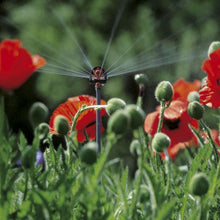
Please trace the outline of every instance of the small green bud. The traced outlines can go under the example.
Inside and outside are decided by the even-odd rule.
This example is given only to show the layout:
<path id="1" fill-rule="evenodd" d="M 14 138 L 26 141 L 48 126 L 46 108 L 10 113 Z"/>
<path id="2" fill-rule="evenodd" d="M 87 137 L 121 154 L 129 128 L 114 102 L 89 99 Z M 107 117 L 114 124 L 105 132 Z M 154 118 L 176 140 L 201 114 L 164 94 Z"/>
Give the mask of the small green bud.
<path id="1" fill-rule="evenodd" d="M 109 118 L 108 125 L 108 130 L 116 134 L 122 134 L 126 132 L 128 130 L 129 124 L 130 119 L 127 113 L 126 113 L 122 110 L 118 110 Z"/>
<path id="2" fill-rule="evenodd" d="M 135 155 L 136 152 L 138 156 L 139 154 L 140 156 L 141 151 L 140 150 L 141 145 L 139 141 L 136 139 L 132 141 L 130 145 L 130 153 L 133 155 Z"/>
<path id="3" fill-rule="evenodd" d="M 68 133 L 69 129 L 69 125 L 68 121 L 66 117 L 62 115 L 57 115 L 54 120 L 55 130 L 58 134 L 65 135 Z"/>
<path id="4" fill-rule="evenodd" d="M 197 101 L 192 101 L 194 102 L 190 102 L 188 106 L 188 112 L 189 116 L 193 118 L 198 120 L 202 118 L 203 117 L 204 107 Z"/>
<path id="5" fill-rule="evenodd" d="M 31 147 L 28 146 L 22 153 L 21 156 L 21 162 L 22 166 L 26 169 L 29 169 L 35 166 L 34 165 L 36 159 L 35 150 Z"/>
<path id="6" fill-rule="evenodd" d="M 148 80 L 146 75 L 144 74 L 136 74 L 134 78 L 134 79 L 138 85 L 142 85 L 146 84 Z"/>
<path id="7" fill-rule="evenodd" d="M 220 41 L 215 41 L 211 43 L 208 50 L 208 56 L 216 50 L 220 48 Z"/>
<path id="8" fill-rule="evenodd" d="M 131 105 L 127 105 L 125 109 L 126 113 L 130 116 L 130 126 L 132 129 L 136 129 L 141 126 L 143 126 L 143 125 L 145 118 L 145 114 L 143 110 L 137 106 L 133 104 Z"/>
<path id="9" fill-rule="evenodd" d="M 46 120 L 48 116 L 48 111 L 49 113 L 47 106 L 44 104 L 40 102 L 35 102 L 31 107 L 29 111 L 29 119 L 33 127 L 37 127 L 38 125 Z"/>
<path id="10" fill-rule="evenodd" d="M 124 102 L 125 101 L 119 98 L 110 98 L 112 99 L 108 100 L 107 104 L 106 111 L 109 115 L 111 115 L 116 111 L 120 109 L 124 109 L 126 105 L 126 103 Z"/>
<path id="11" fill-rule="evenodd" d="M 168 148 L 170 144 L 170 142 L 171 142 L 169 137 L 166 134 L 159 132 L 155 134 L 153 139 L 152 142 L 152 146 L 155 151 L 160 152 L 164 152 L 164 150 Z"/>
<path id="12" fill-rule="evenodd" d="M 40 140 L 41 139 L 43 139 L 48 135 L 49 131 L 49 125 L 47 123 L 43 122 L 44 123 L 39 124 L 37 128 L 37 131 L 39 135 Z"/>
<path id="13" fill-rule="evenodd" d="M 209 181 L 207 177 L 204 173 L 198 173 L 196 174 L 191 178 L 189 186 L 189 189 L 192 194 L 197 196 L 201 196 L 207 193 L 207 192 L 209 188 Z"/>
<path id="14" fill-rule="evenodd" d="M 187 99 L 189 102 L 198 101 L 199 101 L 199 93 L 195 91 L 193 91 L 189 93 Z"/>
<path id="15" fill-rule="evenodd" d="M 164 81 L 160 82 L 157 86 L 155 91 L 155 95 L 156 99 L 160 102 L 164 102 L 169 101 L 172 99 L 173 93 L 173 88 L 170 82 L 168 81 Z"/>
<path id="16" fill-rule="evenodd" d="M 94 142 L 90 142 L 86 144 L 85 144 L 82 148 L 79 153 L 80 160 L 84 163 L 89 164 L 87 165 L 91 165 L 95 163 L 97 159 L 97 150 L 98 148 L 96 143 Z"/>

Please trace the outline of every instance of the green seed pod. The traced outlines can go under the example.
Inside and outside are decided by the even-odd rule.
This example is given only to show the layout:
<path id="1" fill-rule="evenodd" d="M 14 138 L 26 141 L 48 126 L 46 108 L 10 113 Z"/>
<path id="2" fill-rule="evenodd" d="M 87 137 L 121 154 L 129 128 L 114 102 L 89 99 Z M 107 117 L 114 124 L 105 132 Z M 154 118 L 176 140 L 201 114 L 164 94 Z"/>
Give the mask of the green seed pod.
<path id="1" fill-rule="evenodd" d="M 114 133 L 117 134 L 122 134 L 126 132 L 128 130 L 129 124 L 130 119 L 127 113 L 126 113 L 122 110 L 118 110 L 109 118 L 108 125 L 108 129 L 109 131 Z"/>
<path id="2" fill-rule="evenodd" d="M 138 85 L 142 85 L 146 84 L 148 80 L 146 75 L 144 74 L 136 74 L 134 78 L 134 79 Z"/>
<path id="3" fill-rule="evenodd" d="M 220 48 L 220 41 L 215 41 L 211 43 L 208 50 L 208 56 L 216 50 Z"/>
<path id="4" fill-rule="evenodd" d="M 80 160 L 84 163 L 89 164 L 87 165 L 91 165 L 95 163 L 97 159 L 97 150 L 98 148 L 96 142 L 90 142 L 86 144 L 82 147 L 82 148 L 79 153 Z"/>
<path id="5" fill-rule="evenodd" d="M 199 101 L 199 93 L 195 91 L 193 91 L 189 93 L 187 99 L 189 102 L 198 101 Z"/>
<path id="6" fill-rule="evenodd" d="M 39 135 L 40 139 L 42 139 L 46 138 L 49 132 L 49 125 L 48 124 L 43 122 L 44 123 L 39 124 L 37 128 L 37 131 Z"/>
<path id="7" fill-rule="evenodd" d="M 130 119 L 130 126 L 132 129 L 136 129 L 141 126 L 143 126 L 143 125 L 145 118 L 145 114 L 143 110 L 137 106 L 132 104 L 133 105 L 127 105 L 125 109 L 126 113 L 129 115 Z"/>
<path id="8" fill-rule="evenodd" d="M 204 111 L 204 107 L 197 101 L 192 101 L 194 102 L 190 102 L 188 106 L 188 112 L 189 116 L 197 120 L 201 119 L 203 116 Z"/>
<path id="9" fill-rule="evenodd" d="M 168 81 L 164 81 L 160 82 L 157 86 L 155 91 L 155 95 L 156 99 L 160 102 L 164 102 L 169 101 L 172 99 L 173 93 L 173 88 L 170 82 Z"/>
<path id="10" fill-rule="evenodd" d="M 126 103 L 124 102 L 125 101 L 119 98 L 110 98 L 112 99 L 108 100 L 107 104 L 106 111 L 109 115 L 111 115 L 116 111 L 120 109 L 124 109 L 126 105 Z"/>
<path id="11" fill-rule="evenodd" d="M 46 121 L 44 120 L 46 120 L 48 116 L 48 111 L 49 113 L 47 106 L 44 104 L 40 102 L 35 102 L 31 107 L 29 111 L 29 119 L 31 123 L 31 124 L 34 128 L 38 126 L 41 123 Z"/>
<path id="12" fill-rule="evenodd" d="M 204 173 L 198 173 L 194 175 L 190 181 L 189 188 L 190 192 L 194 195 L 199 196 L 201 196 L 207 193 L 209 188 L 209 181 L 207 177 Z"/>
<path id="13" fill-rule="evenodd" d="M 168 148 L 170 144 L 170 142 L 171 142 L 169 137 L 166 134 L 159 132 L 155 134 L 153 139 L 152 142 L 152 146 L 155 151 L 160 152 L 164 152 L 164 150 Z"/>
<path id="14" fill-rule="evenodd" d="M 136 139 L 132 141 L 130 145 L 130 153 L 133 155 L 135 155 L 136 152 L 138 156 L 139 154 L 140 156 L 141 151 L 140 150 L 141 145 L 139 141 Z"/>
<path id="15" fill-rule="evenodd" d="M 35 150 L 31 147 L 28 146 L 22 153 L 21 156 L 21 162 L 22 166 L 26 169 L 29 169 L 35 166 L 34 165 L 36 159 Z"/>
<path id="16" fill-rule="evenodd" d="M 57 115 L 54 120 L 54 124 L 55 130 L 58 134 L 65 135 L 69 132 L 69 125 L 68 121 L 66 117 L 62 115 Z"/>

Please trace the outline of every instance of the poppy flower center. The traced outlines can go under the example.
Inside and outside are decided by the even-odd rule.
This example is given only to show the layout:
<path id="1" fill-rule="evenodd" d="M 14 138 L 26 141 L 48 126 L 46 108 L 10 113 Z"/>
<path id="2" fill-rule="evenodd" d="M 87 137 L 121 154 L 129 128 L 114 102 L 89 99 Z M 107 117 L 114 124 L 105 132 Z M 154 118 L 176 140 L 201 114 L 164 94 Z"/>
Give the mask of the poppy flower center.
<path id="1" fill-rule="evenodd" d="M 173 130 L 179 128 L 180 119 L 173 120 L 165 119 L 163 121 L 164 126 L 166 126 L 169 130 Z"/>

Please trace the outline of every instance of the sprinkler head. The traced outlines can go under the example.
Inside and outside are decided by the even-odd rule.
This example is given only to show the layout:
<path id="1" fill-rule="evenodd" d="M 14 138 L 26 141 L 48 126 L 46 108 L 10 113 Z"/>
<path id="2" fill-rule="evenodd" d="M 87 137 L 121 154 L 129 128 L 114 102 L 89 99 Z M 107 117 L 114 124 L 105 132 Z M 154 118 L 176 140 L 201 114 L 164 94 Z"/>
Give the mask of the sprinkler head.
<path id="1" fill-rule="evenodd" d="M 104 70 L 104 69 L 99 66 L 95 67 L 94 67 L 91 72 L 89 80 L 91 84 L 94 84 L 98 86 L 105 84 L 107 81 L 107 75 Z"/>

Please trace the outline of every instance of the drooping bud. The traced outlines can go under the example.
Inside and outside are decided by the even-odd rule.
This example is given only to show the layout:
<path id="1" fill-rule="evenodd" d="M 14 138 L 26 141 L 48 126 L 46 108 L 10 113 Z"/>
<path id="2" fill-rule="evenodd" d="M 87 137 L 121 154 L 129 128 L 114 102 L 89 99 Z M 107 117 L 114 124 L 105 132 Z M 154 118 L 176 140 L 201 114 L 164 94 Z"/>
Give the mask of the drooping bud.
<path id="1" fill-rule="evenodd" d="M 40 123 L 45 122 L 48 116 L 48 111 L 49 113 L 47 106 L 44 104 L 40 102 L 35 102 L 31 107 L 29 111 L 29 119 L 31 123 L 31 124 L 34 128 L 38 126 Z"/>
<path id="2" fill-rule="evenodd" d="M 112 99 L 108 100 L 107 104 L 106 111 L 109 115 L 111 115 L 116 111 L 120 109 L 124 109 L 126 105 L 126 103 L 124 102 L 125 101 L 119 98 L 110 98 Z"/>
<path id="3" fill-rule="evenodd" d="M 204 173 L 198 173 L 194 175 L 190 181 L 189 188 L 190 192 L 194 195 L 199 196 L 201 196 L 207 193 L 209 188 L 209 181 L 207 177 Z"/>
<path id="4" fill-rule="evenodd" d="M 208 56 L 213 52 L 218 49 L 220 48 L 220 41 L 215 41 L 211 43 L 208 50 Z"/>
<path id="5" fill-rule="evenodd" d="M 134 78 L 134 79 L 138 85 L 142 85 L 146 84 L 148 80 L 146 75 L 144 74 L 136 74 Z"/>
<path id="6" fill-rule="evenodd" d="M 143 125 L 145 118 L 145 114 L 143 110 L 137 106 L 133 104 L 131 105 L 127 105 L 125 109 L 126 113 L 129 115 L 130 119 L 130 127 L 133 129 L 137 129 L 138 127 L 143 126 Z"/>
<path id="7" fill-rule="evenodd" d="M 141 145 L 139 141 L 136 139 L 132 141 L 130 145 L 130 152 L 133 156 L 134 155 L 137 153 L 137 155 L 140 155 L 141 151 L 140 149 Z"/>
<path id="8" fill-rule="evenodd" d="M 122 110 L 117 110 L 110 118 L 108 122 L 108 130 L 116 134 L 121 134 L 125 133 L 128 129 L 130 121 L 130 119 L 127 113 Z"/>
<path id="9" fill-rule="evenodd" d="M 156 133 L 152 141 L 152 146 L 154 150 L 161 153 L 162 152 L 169 147 L 171 141 L 169 137 L 166 134 L 159 132 L 157 133 Z"/>
<path id="10" fill-rule="evenodd" d="M 160 102 L 166 102 L 171 100 L 173 95 L 173 88 L 170 82 L 168 81 L 164 81 L 160 82 L 157 86 L 155 91 L 155 95 L 156 99 Z"/>
<path id="11" fill-rule="evenodd" d="M 37 131 L 39 135 L 39 138 L 42 139 L 46 138 L 47 134 L 48 136 L 49 130 L 49 125 L 47 123 L 43 122 L 44 123 L 40 123 L 37 128 Z"/>
<path id="12" fill-rule="evenodd" d="M 189 102 L 198 101 L 199 101 L 199 93 L 197 91 L 193 91 L 189 93 L 187 99 Z"/>
<path id="13" fill-rule="evenodd" d="M 188 106 L 188 112 L 189 116 L 197 120 L 200 120 L 203 116 L 204 111 L 204 107 L 197 101 L 192 101 L 194 102 L 190 102 Z"/>
<path id="14" fill-rule="evenodd" d="M 82 148 L 79 153 L 80 160 L 84 163 L 89 164 L 87 165 L 91 165 L 95 163 L 97 159 L 97 151 L 98 147 L 96 143 L 97 142 L 90 142 L 86 144 L 82 147 Z"/>
<path id="15" fill-rule="evenodd" d="M 62 115 L 57 115 L 54 120 L 54 124 L 55 130 L 58 134 L 65 135 L 69 132 L 69 125 L 68 121 L 66 117 Z"/>

